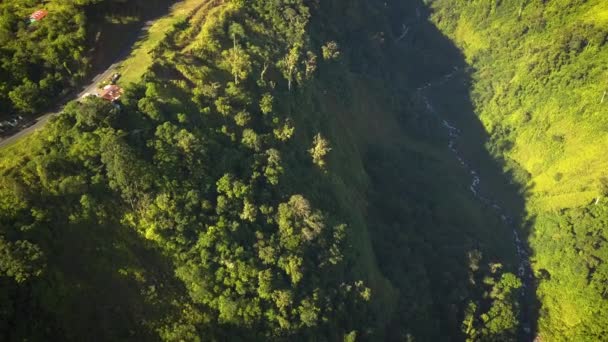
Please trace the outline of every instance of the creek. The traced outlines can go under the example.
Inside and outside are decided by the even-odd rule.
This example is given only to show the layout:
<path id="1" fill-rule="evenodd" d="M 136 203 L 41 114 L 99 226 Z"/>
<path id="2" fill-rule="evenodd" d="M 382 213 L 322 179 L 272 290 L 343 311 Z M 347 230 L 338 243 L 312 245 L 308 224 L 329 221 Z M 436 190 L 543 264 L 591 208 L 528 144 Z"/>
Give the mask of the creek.
<path id="1" fill-rule="evenodd" d="M 475 198 L 484 206 L 490 208 L 511 231 L 513 236 L 512 243 L 516 251 L 518 262 L 517 272 L 522 284 L 519 301 L 520 303 L 520 340 L 525 341 L 532 341 L 534 338 L 532 330 L 533 322 L 530 316 L 530 312 L 531 300 L 534 296 L 534 279 L 529 258 L 530 255 L 526 243 L 521 239 L 518 225 L 512 217 L 496 200 L 483 195 L 481 191 L 481 186 L 482 180 L 479 172 L 472 167 L 470 163 L 463 157 L 463 153 L 459 149 L 458 140 L 462 136 L 463 132 L 448 121 L 437 111 L 425 93 L 435 87 L 441 86 L 450 80 L 462 70 L 455 68 L 452 72 L 446 75 L 437 81 L 429 83 L 417 89 L 417 94 L 422 101 L 428 113 L 436 117 L 447 134 L 448 138 L 448 147 L 460 164 L 463 169 L 469 174 L 471 179 L 469 189 Z"/>

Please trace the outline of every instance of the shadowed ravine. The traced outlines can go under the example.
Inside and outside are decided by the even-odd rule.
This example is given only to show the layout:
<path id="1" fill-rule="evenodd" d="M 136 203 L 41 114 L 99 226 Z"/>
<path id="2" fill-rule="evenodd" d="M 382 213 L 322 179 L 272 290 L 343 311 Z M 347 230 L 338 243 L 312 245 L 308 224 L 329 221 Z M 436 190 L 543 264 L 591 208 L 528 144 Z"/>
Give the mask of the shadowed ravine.
<path id="1" fill-rule="evenodd" d="M 519 228 L 516 222 L 508 212 L 496 200 L 483 195 L 480 190 L 480 186 L 482 181 L 478 173 L 464 157 L 458 147 L 458 140 L 463 133 L 449 122 L 436 110 L 426 94 L 427 91 L 432 91 L 434 87 L 442 85 L 450 80 L 462 70 L 458 68 L 454 68 L 454 70 L 437 81 L 429 83 L 417 89 L 417 95 L 423 102 L 426 108 L 427 112 L 433 115 L 438 119 L 448 135 L 448 146 L 461 165 L 471 175 L 471 184 L 469 188 L 474 197 L 484 206 L 490 208 L 494 211 L 512 232 L 513 236 L 512 242 L 516 250 L 518 258 L 518 275 L 522 282 L 522 288 L 520 294 L 520 324 L 519 341 L 530 341 L 534 340 L 533 326 L 534 326 L 533 318 L 529 314 L 533 305 L 534 291 L 534 276 L 530 265 L 528 248 L 525 242 L 520 237 Z"/>

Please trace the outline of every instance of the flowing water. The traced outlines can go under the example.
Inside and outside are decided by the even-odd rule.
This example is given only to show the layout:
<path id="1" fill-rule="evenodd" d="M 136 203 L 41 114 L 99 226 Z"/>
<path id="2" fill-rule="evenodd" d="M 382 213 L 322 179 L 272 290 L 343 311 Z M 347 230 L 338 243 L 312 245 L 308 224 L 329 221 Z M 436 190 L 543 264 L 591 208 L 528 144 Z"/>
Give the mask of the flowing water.
<path id="1" fill-rule="evenodd" d="M 460 70 L 456 67 L 454 71 L 448 74 L 436 82 L 429 83 L 417 89 L 417 94 L 422 100 L 428 112 L 438 118 L 448 135 L 448 147 L 452 152 L 461 165 L 471 175 L 471 183 L 469 188 L 474 197 L 484 205 L 492 209 L 512 232 L 513 236 L 513 244 L 516 250 L 518 258 L 518 275 L 522 282 L 522 288 L 520 294 L 520 335 L 522 340 L 527 341 L 533 341 L 532 330 L 532 323 L 529 316 L 530 296 L 534 294 L 529 292 L 534 290 L 533 285 L 534 279 L 529 260 L 529 253 L 525 244 L 520 237 L 517 224 L 502 206 L 499 205 L 496 201 L 481 194 L 480 187 L 482 181 L 477 171 L 464 158 L 458 147 L 458 140 L 462 133 L 459 129 L 443 118 L 433 106 L 425 92 L 433 87 L 442 85 L 454 77 Z"/>

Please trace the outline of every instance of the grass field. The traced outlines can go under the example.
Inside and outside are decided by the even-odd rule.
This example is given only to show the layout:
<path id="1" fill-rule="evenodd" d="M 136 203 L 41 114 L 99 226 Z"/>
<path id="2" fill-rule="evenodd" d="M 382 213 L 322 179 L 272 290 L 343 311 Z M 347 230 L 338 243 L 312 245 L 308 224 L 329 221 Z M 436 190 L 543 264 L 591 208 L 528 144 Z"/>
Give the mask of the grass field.
<path id="1" fill-rule="evenodd" d="M 209 0 L 185 0 L 178 3 L 172 7 L 170 13 L 166 16 L 157 20 L 154 24 L 150 26 L 145 37 L 137 43 L 129 57 L 120 65 L 119 70 L 122 75 L 120 82 L 123 85 L 136 82 L 139 80 L 152 64 L 153 59 L 150 53 L 166 37 L 168 32 L 170 32 L 173 25 L 194 15 L 200 7 Z"/>

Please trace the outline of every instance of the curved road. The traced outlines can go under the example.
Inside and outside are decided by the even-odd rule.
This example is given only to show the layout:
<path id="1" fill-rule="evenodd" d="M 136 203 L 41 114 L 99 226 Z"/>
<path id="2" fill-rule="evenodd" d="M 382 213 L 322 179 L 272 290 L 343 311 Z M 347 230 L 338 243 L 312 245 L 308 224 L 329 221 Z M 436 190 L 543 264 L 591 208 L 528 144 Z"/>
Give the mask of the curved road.
<path id="1" fill-rule="evenodd" d="M 50 118 L 62 112 L 65 105 L 70 101 L 78 99 L 85 95 L 87 93 L 92 93 L 97 92 L 98 84 L 104 80 L 109 79 L 119 65 L 131 52 L 133 45 L 139 40 L 145 36 L 150 27 L 154 24 L 155 20 L 151 20 L 146 22 L 140 30 L 135 39 L 129 43 L 123 52 L 116 57 L 115 61 L 102 72 L 94 76 L 89 80 L 88 85 L 84 86 L 79 93 L 75 94 L 69 95 L 64 99 L 62 99 L 54 111 L 42 115 L 36 119 L 34 124 L 19 131 L 10 136 L 3 138 L 0 142 L 0 149 L 16 142 L 23 137 L 28 135 L 41 128 L 48 122 Z"/>

